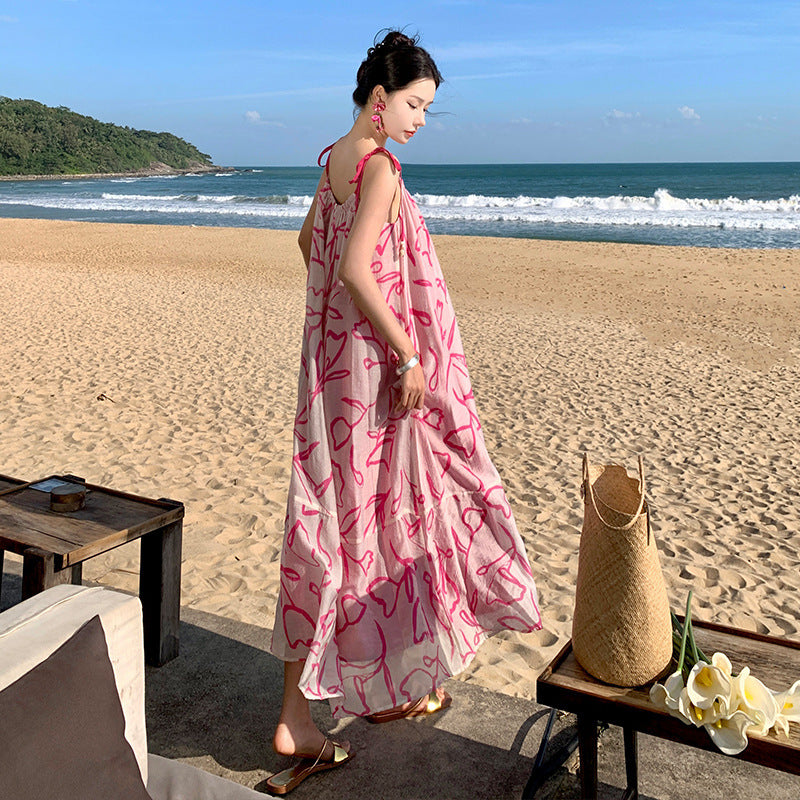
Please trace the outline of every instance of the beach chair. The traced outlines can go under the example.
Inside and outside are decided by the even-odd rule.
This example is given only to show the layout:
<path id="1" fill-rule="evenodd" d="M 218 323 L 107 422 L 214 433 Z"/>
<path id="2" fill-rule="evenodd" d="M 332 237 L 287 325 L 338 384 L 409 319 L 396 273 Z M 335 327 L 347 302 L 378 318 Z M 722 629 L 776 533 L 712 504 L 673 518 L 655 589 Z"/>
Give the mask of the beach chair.
<path id="1" fill-rule="evenodd" d="M 100 587 L 61 585 L 42 592 L 0 614 L 0 796 L 23 800 L 45 797 L 118 800 L 256 800 L 264 795 L 186 764 L 147 753 L 144 696 L 144 652 L 141 605 L 138 598 Z"/>

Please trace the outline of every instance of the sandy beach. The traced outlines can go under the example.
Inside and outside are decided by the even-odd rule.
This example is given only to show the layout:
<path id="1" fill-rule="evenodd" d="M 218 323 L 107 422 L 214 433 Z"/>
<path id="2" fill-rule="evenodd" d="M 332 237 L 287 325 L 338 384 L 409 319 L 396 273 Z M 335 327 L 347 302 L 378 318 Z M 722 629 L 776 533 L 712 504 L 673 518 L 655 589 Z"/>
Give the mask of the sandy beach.
<path id="1" fill-rule="evenodd" d="M 696 617 L 783 636 L 797 636 L 800 625 L 800 490 L 797 421 L 800 416 L 800 250 L 719 250 L 441 236 L 434 238 L 457 312 L 487 444 L 507 489 L 536 576 L 545 626 L 537 635 L 495 637 L 460 679 L 509 694 L 532 697 L 536 675 L 569 636 L 581 523 L 580 464 L 584 450 L 599 462 L 624 462 L 633 470 L 638 452 L 644 459 L 653 524 L 674 609 L 694 590 Z M 275 605 L 304 305 L 304 272 L 294 232 L 0 219 L 0 422 L 0 473 L 31 480 L 62 471 L 139 495 L 179 499 L 186 504 L 182 605 L 270 629 Z M 138 547 L 127 546 L 84 564 L 84 579 L 131 591 L 138 586 Z"/>

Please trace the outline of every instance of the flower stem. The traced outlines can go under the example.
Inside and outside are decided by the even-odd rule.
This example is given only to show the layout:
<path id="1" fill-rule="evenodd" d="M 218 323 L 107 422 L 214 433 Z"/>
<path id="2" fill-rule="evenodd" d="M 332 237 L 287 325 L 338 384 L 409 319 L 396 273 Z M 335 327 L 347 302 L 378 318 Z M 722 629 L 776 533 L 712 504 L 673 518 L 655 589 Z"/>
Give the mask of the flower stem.
<path id="1" fill-rule="evenodd" d="M 691 607 L 692 591 L 690 590 L 687 600 L 686 611 L 682 632 L 681 643 L 678 660 L 677 671 L 682 673 L 685 656 L 687 637 L 690 627 L 690 619 Z"/>
<path id="2" fill-rule="evenodd" d="M 692 665 L 696 664 L 699 660 L 698 650 L 695 641 L 693 627 L 691 617 L 687 611 L 688 639 L 692 660 Z"/>

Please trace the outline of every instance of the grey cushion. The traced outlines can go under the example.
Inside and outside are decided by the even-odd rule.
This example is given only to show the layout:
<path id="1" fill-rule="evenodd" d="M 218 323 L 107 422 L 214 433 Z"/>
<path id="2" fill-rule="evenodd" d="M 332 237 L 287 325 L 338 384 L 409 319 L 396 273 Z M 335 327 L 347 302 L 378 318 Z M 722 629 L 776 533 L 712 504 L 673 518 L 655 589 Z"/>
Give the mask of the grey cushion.
<path id="1" fill-rule="evenodd" d="M 0 796 L 17 800 L 151 800 L 143 784 L 134 754 L 124 735 L 124 720 L 100 618 L 95 616 L 45 660 L 0 692 Z"/>
<path id="2" fill-rule="evenodd" d="M 148 760 L 149 775 L 147 788 L 153 800 L 264 800 L 265 795 L 221 777 L 207 773 L 188 764 L 166 759 L 149 753 Z"/>

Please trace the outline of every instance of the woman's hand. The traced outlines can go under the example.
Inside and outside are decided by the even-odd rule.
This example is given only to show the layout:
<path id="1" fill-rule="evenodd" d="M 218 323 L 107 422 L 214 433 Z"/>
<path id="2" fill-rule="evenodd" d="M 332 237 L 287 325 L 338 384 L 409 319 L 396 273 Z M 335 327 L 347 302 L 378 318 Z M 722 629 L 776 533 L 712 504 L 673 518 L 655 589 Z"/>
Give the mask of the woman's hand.
<path id="1" fill-rule="evenodd" d="M 424 400 L 426 385 L 424 373 L 421 365 L 419 363 L 402 374 L 398 380 L 399 386 L 399 396 L 395 408 L 395 412 L 403 412 L 415 409 L 422 409 Z"/>

